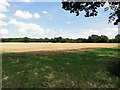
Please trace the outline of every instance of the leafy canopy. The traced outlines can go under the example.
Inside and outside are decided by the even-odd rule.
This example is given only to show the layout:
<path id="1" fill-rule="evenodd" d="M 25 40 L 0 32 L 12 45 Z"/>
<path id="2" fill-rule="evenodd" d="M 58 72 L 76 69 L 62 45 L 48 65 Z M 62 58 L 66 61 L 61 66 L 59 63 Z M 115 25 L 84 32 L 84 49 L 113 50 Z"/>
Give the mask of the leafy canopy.
<path id="1" fill-rule="evenodd" d="M 114 25 L 118 25 L 118 22 L 120 22 L 120 1 L 119 0 L 117 1 L 112 2 L 108 0 L 108 2 L 106 2 L 103 0 L 99 0 L 99 2 L 95 1 L 97 2 L 81 2 L 81 0 L 63 0 L 62 3 L 62 8 L 65 10 L 70 11 L 70 13 L 76 13 L 76 16 L 79 16 L 81 11 L 84 11 L 85 13 L 84 17 L 85 16 L 86 17 L 97 16 L 98 14 L 98 8 L 103 7 L 104 7 L 105 3 L 108 3 L 109 5 L 103 9 L 106 11 L 110 9 L 113 11 L 111 12 L 109 17 L 107 18 L 109 18 L 108 21 L 110 24 L 113 20 L 114 24 Z M 87 1 L 89 0 L 85 0 Z M 90 0 L 92 1 L 94 0 Z"/>

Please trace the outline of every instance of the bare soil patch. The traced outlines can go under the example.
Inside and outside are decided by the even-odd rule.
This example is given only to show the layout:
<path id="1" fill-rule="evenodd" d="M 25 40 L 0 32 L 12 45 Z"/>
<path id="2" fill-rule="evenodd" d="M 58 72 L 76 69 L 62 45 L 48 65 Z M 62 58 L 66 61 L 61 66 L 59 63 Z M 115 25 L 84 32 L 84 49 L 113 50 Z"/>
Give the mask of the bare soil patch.
<path id="1" fill-rule="evenodd" d="M 82 49 L 78 49 L 74 50 L 76 49 L 70 50 L 64 50 L 50 51 L 37 51 L 25 52 L 23 53 L 27 53 L 32 54 L 45 56 L 46 55 L 53 55 L 67 53 L 75 53 L 89 51 L 93 51 L 97 49 L 102 49 L 100 48 L 86 48 Z"/>

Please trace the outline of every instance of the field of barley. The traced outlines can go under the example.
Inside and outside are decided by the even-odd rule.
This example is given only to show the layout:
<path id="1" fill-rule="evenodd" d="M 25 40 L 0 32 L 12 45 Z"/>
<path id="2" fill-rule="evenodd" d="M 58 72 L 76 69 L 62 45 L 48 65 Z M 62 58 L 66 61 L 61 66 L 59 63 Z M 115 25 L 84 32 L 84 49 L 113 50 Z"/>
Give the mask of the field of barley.
<path id="1" fill-rule="evenodd" d="M 39 51 L 52 51 L 67 50 L 79 49 L 88 48 L 107 48 L 118 47 L 118 43 L 0 43 L 0 46 L 2 46 L 2 51 L 5 52 L 24 52 Z"/>

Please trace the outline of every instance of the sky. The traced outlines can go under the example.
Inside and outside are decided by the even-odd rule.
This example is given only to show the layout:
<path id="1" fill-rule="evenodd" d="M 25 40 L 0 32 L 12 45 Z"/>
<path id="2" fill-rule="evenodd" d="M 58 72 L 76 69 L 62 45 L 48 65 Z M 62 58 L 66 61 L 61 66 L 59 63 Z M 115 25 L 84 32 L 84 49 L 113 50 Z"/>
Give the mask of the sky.
<path id="1" fill-rule="evenodd" d="M 89 38 L 87 37 L 93 34 L 101 35 L 105 35 L 109 37 L 110 38 L 114 38 L 118 33 L 118 26 L 113 25 L 113 23 L 108 24 L 108 18 L 111 11 L 104 11 L 103 8 L 99 8 L 98 11 L 99 11 L 98 16 L 94 17 L 90 17 L 88 18 L 84 17 L 85 12 L 81 12 L 80 15 L 81 16 L 75 16 L 77 15 L 73 13 L 73 14 L 66 10 L 62 9 L 62 3 L 60 2 L 32 2 L 29 0 L 25 0 L 22 2 L 23 0 L 19 0 L 19 2 L 7 2 L 7 0 L 1 0 L 0 3 L 0 36 L 3 38 L 18 38 L 22 37 L 37 38 L 44 38 L 46 37 L 51 38 L 56 37 L 71 38 Z"/>

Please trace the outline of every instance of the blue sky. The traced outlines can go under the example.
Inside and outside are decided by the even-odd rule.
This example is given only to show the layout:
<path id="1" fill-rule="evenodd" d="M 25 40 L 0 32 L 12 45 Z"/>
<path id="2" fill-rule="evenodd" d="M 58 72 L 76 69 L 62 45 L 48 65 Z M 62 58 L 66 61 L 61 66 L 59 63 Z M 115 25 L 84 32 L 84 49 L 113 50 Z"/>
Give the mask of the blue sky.
<path id="1" fill-rule="evenodd" d="M 98 16 L 88 18 L 84 17 L 84 12 L 81 12 L 80 16 L 76 16 L 76 14 L 72 14 L 68 12 L 70 11 L 64 11 L 66 10 L 62 9 L 62 4 L 59 2 L 8 2 L 4 1 L 7 3 L 6 5 L 0 4 L 3 5 L 3 9 L 1 9 L 0 16 L 0 33 L 2 36 L 3 37 L 27 37 L 25 36 L 32 38 L 42 38 L 46 37 L 50 38 L 57 37 L 61 36 L 67 38 L 65 37 L 72 38 L 86 38 L 91 35 L 94 34 L 102 35 L 106 35 L 110 38 L 114 38 L 115 36 L 118 32 L 118 26 L 114 26 L 113 23 L 109 24 L 108 23 L 108 19 L 109 13 L 112 11 L 104 11 L 102 7 L 101 9 L 100 7 Z"/>

